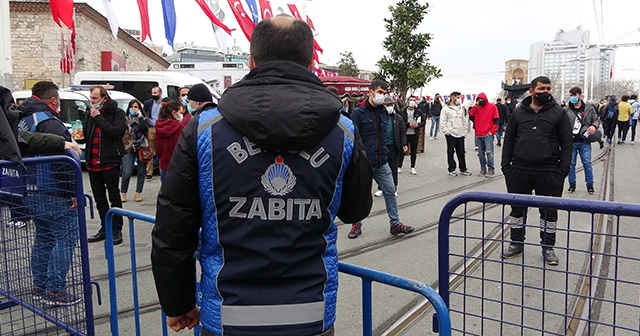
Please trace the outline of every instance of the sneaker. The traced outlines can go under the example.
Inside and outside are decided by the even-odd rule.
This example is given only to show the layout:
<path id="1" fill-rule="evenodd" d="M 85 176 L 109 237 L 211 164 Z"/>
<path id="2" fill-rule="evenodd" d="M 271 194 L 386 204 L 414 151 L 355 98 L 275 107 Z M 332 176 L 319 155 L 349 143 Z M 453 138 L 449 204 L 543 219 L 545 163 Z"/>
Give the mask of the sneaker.
<path id="1" fill-rule="evenodd" d="M 618 146 L 619 145 L 623 143 L 621 141 L 617 141 Z"/>
<path id="2" fill-rule="evenodd" d="M 430 136 L 432 137 L 429 137 L 430 140 L 434 140 L 434 137 Z"/>
<path id="3" fill-rule="evenodd" d="M 41 300 L 45 294 L 46 292 L 46 290 L 40 286 L 34 285 L 32 288 L 32 299 L 35 300 Z"/>
<path id="4" fill-rule="evenodd" d="M 434 136 L 434 140 L 438 140 L 437 136 Z"/>
<path id="5" fill-rule="evenodd" d="M 66 306 L 73 305 L 81 301 L 81 297 L 77 297 L 69 293 L 65 292 L 57 292 L 47 291 L 42 298 L 43 302 L 49 305 L 56 306 Z"/>
<path id="6" fill-rule="evenodd" d="M 490 167 L 487 171 L 487 172 L 485 176 L 486 177 L 488 178 L 494 176 L 495 174 L 495 170 L 491 168 Z"/>
<path id="7" fill-rule="evenodd" d="M 399 173 L 403 172 L 402 171 L 402 169 L 400 166 L 397 171 Z"/>
<path id="8" fill-rule="evenodd" d="M 621 144 L 625 144 L 625 141 L 621 141 Z"/>
<path id="9" fill-rule="evenodd" d="M 498 141 L 496 145 L 499 147 L 501 146 L 501 141 Z"/>
<path id="10" fill-rule="evenodd" d="M 152 180 L 152 175 L 146 175 L 146 180 Z"/>
<path id="11" fill-rule="evenodd" d="M 545 262 L 549 265 L 558 265 L 559 261 L 559 259 L 556 255 L 553 248 L 547 248 L 543 247 L 542 252 Z"/>
<path id="12" fill-rule="evenodd" d="M 523 244 L 518 244 L 510 243 L 508 247 L 503 251 L 502 256 L 503 259 L 509 259 L 521 254 L 523 251 Z"/>
<path id="13" fill-rule="evenodd" d="M 362 234 L 362 232 L 361 225 L 357 224 L 353 224 L 348 236 L 349 239 L 353 239 L 358 238 L 358 236 Z"/>
<path id="14" fill-rule="evenodd" d="M 93 243 L 105 240 L 106 238 L 106 232 L 105 234 L 104 228 L 101 228 L 96 234 L 88 238 L 88 242 L 91 243 Z"/>
<path id="15" fill-rule="evenodd" d="M 599 149 L 603 149 L 604 147 L 604 141 L 599 141 Z"/>
<path id="16" fill-rule="evenodd" d="M 413 175 L 417 175 L 418 174 L 416 170 L 414 169 L 416 168 L 411 168 L 411 174 Z"/>
<path id="17" fill-rule="evenodd" d="M 478 151 L 478 146 L 475 146 L 475 151 Z"/>
<path id="18" fill-rule="evenodd" d="M 630 144 L 633 145 L 634 145 L 634 141 L 631 141 Z"/>
<path id="19" fill-rule="evenodd" d="M 595 192 L 594 188 L 592 184 L 587 184 L 587 192 L 591 195 L 595 194 Z"/>
<path id="20" fill-rule="evenodd" d="M 447 173 L 449 174 L 447 175 L 455 177 L 459 175 L 454 171 L 451 171 Z"/>
<path id="21" fill-rule="evenodd" d="M 122 203 L 126 203 L 127 200 L 126 193 L 121 193 L 121 201 Z"/>
<path id="22" fill-rule="evenodd" d="M 576 184 L 574 183 L 570 183 L 569 187 L 567 191 L 570 193 L 574 193 L 576 189 Z"/>
<path id="23" fill-rule="evenodd" d="M 612 144 L 612 139 L 608 138 L 606 139 L 608 140 L 606 140 L 608 144 Z"/>
<path id="24" fill-rule="evenodd" d="M 383 196 L 383 192 L 380 190 L 379 190 L 375 192 L 374 195 L 376 197 L 381 197 Z"/>
<path id="25" fill-rule="evenodd" d="M 399 196 L 398 195 L 397 190 L 395 193 L 395 197 Z"/>
<path id="26" fill-rule="evenodd" d="M 390 232 L 392 235 L 407 234 L 411 233 L 415 230 L 414 228 L 403 224 L 402 222 L 398 222 L 398 223 L 390 228 Z"/>
<path id="27" fill-rule="evenodd" d="M 481 170 L 478 175 L 479 176 L 481 177 L 486 175 L 486 171 L 487 172 L 485 167 L 482 167 Z"/>
<path id="28" fill-rule="evenodd" d="M 140 202 L 142 201 L 142 197 L 140 193 L 136 193 L 134 197 L 134 198 L 136 202 Z"/>
<path id="29" fill-rule="evenodd" d="M 465 176 L 472 176 L 472 173 L 468 171 L 463 171 L 465 172 L 461 172 L 460 175 Z"/>

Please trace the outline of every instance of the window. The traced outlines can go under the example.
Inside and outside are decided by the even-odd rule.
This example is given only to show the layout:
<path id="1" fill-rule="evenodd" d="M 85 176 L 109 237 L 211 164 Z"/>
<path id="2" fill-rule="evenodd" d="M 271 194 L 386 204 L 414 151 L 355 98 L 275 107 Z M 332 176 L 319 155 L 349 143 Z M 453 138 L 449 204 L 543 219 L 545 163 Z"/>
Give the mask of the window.
<path id="1" fill-rule="evenodd" d="M 179 101 L 179 87 L 171 85 L 167 86 L 167 91 L 166 96 L 174 100 Z"/>
<path id="2" fill-rule="evenodd" d="M 120 91 L 128 93 L 132 95 L 138 99 L 143 102 L 151 98 L 151 88 L 155 86 L 159 85 L 158 82 L 152 81 L 142 82 L 144 81 L 124 81 L 120 80 L 118 81 L 96 80 L 82 80 L 81 83 L 82 85 L 109 84 L 114 86 L 113 90 Z"/>

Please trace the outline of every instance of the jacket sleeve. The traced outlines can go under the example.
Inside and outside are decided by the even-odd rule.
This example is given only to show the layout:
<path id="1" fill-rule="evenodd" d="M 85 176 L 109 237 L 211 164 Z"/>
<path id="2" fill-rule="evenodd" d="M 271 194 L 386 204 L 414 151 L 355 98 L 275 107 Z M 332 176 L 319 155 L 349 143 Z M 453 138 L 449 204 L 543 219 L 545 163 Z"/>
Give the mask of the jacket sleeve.
<path id="1" fill-rule="evenodd" d="M 28 148 L 21 154 L 26 155 L 51 154 L 57 153 L 61 153 L 64 151 L 65 143 L 65 138 L 56 134 L 27 132 L 20 130 L 18 132 L 20 137 L 28 144 Z"/>
<path id="2" fill-rule="evenodd" d="M 407 146 L 407 140 L 406 131 L 406 127 L 404 123 L 404 119 L 400 116 L 398 116 L 398 118 L 397 122 L 399 126 L 400 133 L 401 145 L 402 147 Z"/>
<path id="3" fill-rule="evenodd" d="M 558 172 L 565 178 L 569 172 L 571 163 L 573 147 L 573 136 L 572 131 L 573 125 L 570 123 L 568 115 L 565 113 L 561 113 L 561 117 L 558 129 L 558 137 L 560 144 L 560 159 L 558 168 Z"/>
<path id="4" fill-rule="evenodd" d="M 426 123 L 426 115 L 423 110 L 416 109 L 416 111 L 420 111 L 419 117 L 420 115 L 421 119 L 420 117 L 420 123 L 418 125 L 418 129 L 424 127 Z"/>
<path id="5" fill-rule="evenodd" d="M 517 131 L 517 123 L 516 118 L 513 112 L 512 112 L 508 120 L 503 142 L 502 155 L 501 164 L 501 168 L 503 172 L 507 169 L 511 167 L 511 163 L 513 158 L 513 153 L 514 147 Z"/>
<path id="6" fill-rule="evenodd" d="M 56 135 L 61 136 L 67 141 L 71 141 L 71 135 L 67 128 L 62 123 L 57 120 L 49 119 L 37 125 L 37 131 L 43 133 L 55 134 Z"/>
<path id="7" fill-rule="evenodd" d="M 93 118 L 96 125 L 100 127 L 102 132 L 109 138 L 114 139 L 122 138 L 127 128 L 126 117 L 124 111 L 118 108 L 117 107 L 114 118 L 113 123 L 109 123 L 103 115 L 101 114 Z"/>
<path id="8" fill-rule="evenodd" d="M 448 135 L 452 132 L 449 126 L 447 111 L 447 110 L 449 108 L 443 107 L 441 111 L 440 118 L 440 126 L 443 134 Z"/>
<path id="9" fill-rule="evenodd" d="M 180 316 L 192 310 L 195 306 L 196 261 L 194 255 L 198 245 L 198 232 L 201 226 L 202 214 L 200 205 L 198 164 L 196 152 L 196 138 L 197 122 L 193 122 L 181 134 L 171 160 L 157 199 L 156 221 L 152 233 L 152 245 L 151 260 L 156 288 L 161 305 L 168 316 Z"/>
<path id="10" fill-rule="evenodd" d="M 361 221 L 369 215 L 373 202 L 371 190 L 373 177 L 373 171 L 366 155 L 359 133 L 355 132 L 353 153 L 343 179 L 342 195 L 341 204 L 337 214 L 338 218 L 346 223 L 355 223 Z"/>
<path id="11" fill-rule="evenodd" d="M 144 115 L 136 119 L 138 120 L 136 121 L 140 129 L 140 130 L 143 134 L 147 134 L 148 133 L 149 125 L 147 119 Z"/>
<path id="12" fill-rule="evenodd" d="M 596 108 L 594 105 L 588 104 L 586 108 L 588 112 L 586 113 L 589 117 L 589 125 L 593 126 L 597 129 L 599 128 L 600 124 L 600 120 L 599 120 Z"/>

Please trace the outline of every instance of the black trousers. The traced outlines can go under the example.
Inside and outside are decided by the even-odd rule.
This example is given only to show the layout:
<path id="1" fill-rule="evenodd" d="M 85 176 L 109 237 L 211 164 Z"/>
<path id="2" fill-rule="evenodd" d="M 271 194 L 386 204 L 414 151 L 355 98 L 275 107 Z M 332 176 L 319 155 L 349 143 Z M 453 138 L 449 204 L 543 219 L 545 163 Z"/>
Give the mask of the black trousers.
<path id="1" fill-rule="evenodd" d="M 618 121 L 618 140 L 621 141 L 625 141 L 627 136 L 628 131 L 630 126 L 629 121 Z"/>
<path id="2" fill-rule="evenodd" d="M 395 145 L 387 145 L 388 151 L 388 163 L 391 170 L 394 183 L 395 184 L 397 190 L 398 180 L 398 165 L 400 158 L 404 156 L 404 153 L 398 151 Z"/>
<path id="3" fill-rule="evenodd" d="M 617 124 L 617 120 L 615 119 L 605 119 L 603 127 L 604 127 L 605 135 L 608 139 L 613 139 L 613 138 L 615 134 L 615 129 Z"/>
<path id="4" fill-rule="evenodd" d="M 465 156 L 465 148 L 464 144 L 465 138 L 463 137 L 457 138 L 446 134 L 447 147 L 448 167 L 448 171 L 452 172 L 456 170 L 456 162 L 454 159 L 454 151 L 457 156 L 459 168 L 461 172 L 467 171 Z"/>
<path id="5" fill-rule="evenodd" d="M 412 134 L 414 135 L 407 134 L 407 140 L 411 158 L 411 168 L 415 168 L 416 160 L 417 156 L 418 146 L 419 134 Z M 401 169 L 403 165 L 404 155 L 400 158 L 399 165 Z"/>
<path id="6" fill-rule="evenodd" d="M 536 195 L 562 197 L 565 176 L 553 171 L 536 171 L 524 170 L 511 167 L 505 174 L 505 179 L 508 193 L 531 195 L 534 190 Z M 540 220 L 540 237 L 542 245 L 550 246 L 554 246 L 556 241 L 557 209 L 547 208 L 539 208 Z M 515 242 L 524 242 L 525 238 L 525 223 L 524 216 L 527 211 L 526 207 L 512 205 L 510 214 L 511 234 L 511 240 Z"/>
<path id="7" fill-rule="evenodd" d="M 120 196 L 119 186 L 120 168 L 118 165 L 118 167 L 103 171 L 96 172 L 94 171 L 89 171 L 89 176 L 91 187 L 101 221 L 101 225 L 104 229 L 106 214 L 110 208 L 109 203 L 114 207 L 122 208 L 122 204 Z M 123 216 L 113 215 L 113 231 L 121 231 L 123 224 Z"/>

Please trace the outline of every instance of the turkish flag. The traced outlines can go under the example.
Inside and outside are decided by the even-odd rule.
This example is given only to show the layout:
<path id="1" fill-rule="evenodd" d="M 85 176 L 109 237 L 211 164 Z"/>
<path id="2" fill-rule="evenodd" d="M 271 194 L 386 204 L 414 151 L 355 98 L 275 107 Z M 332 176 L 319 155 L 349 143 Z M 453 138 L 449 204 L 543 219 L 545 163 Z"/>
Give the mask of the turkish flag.
<path id="1" fill-rule="evenodd" d="M 231 8 L 239 24 L 239 25 L 249 42 L 251 42 L 251 35 L 255 27 L 255 23 L 253 22 L 251 18 L 245 11 L 240 0 L 227 0 L 229 5 Z M 204 0 L 195 0 L 199 2 Z"/>
<path id="2" fill-rule="evenodd" d="M 148 10 L 148 0 L 137 0 L 140 14 L 141 22 L 141 31 L 142 29 L 141 37 L 141 41 L 146 41 L 144 40 L 148 37 L 150 41 L 151 39 L 150 30 L 150 26 Z"/>
<path id="3" fill-rule="evenodd" d="M 267 19 L 265 18 L 273 17 L 272 10 L 271 11 L 270 1 L 264 0 L 259 0 L 260 7 L 262 15 L 262 19 Z"/>
<path id="4" fill-rule="evenodd" d="M 307 16 L 306 15 L 306 20 L 308 24 L 311 28 L 311 29 L 315 31 L 315 28 L 312 20 Z"/>
<path id="5" fill-rule="evenodd" d="M 232 30 L 230 29 L 215 16 L 205 1 L 206 0 L 196 0 L 196 1 L 204 12 L 214 25 L 218 26 L 219 27 L 225 31 L 230 35 Z M 231 1 L 229 1 L 230 7 L 231 5 Z M 237 3 L 240 0 L 236 0 Z"/>
<path id="6" fill-rule="evenodd" d="M 293 16 L 298 19 L 302 20 L 302 18 L 295 4 L 289 4 L 286 6 L 288 6 Z"/>
<path id="7" fill-rule="evenodd" d="M 50 0 L 50 6 L 54 22 L 55 21 L 61 28 L 63 22 L 70 30 L 75 30 L 73 18 L 74 11 L 73 4 L 73 0 Z"/>

